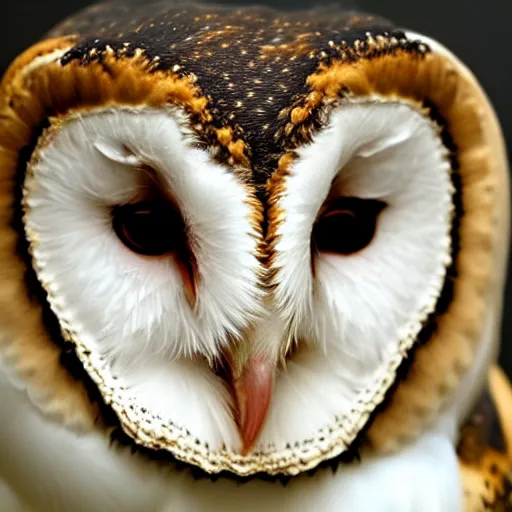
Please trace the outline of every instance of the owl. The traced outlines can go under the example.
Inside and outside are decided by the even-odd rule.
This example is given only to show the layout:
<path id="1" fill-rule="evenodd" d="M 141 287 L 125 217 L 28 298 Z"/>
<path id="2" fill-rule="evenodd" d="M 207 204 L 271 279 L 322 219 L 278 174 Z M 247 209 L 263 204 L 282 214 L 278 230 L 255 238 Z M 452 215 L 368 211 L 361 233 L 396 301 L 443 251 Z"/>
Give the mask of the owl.
<path id="1" fill-rule="evenodd" d="M 506 477 L 512 467 L 512 388 L 496 365 L 508 240 L 508 170 L 501 129 L 488 99 L 470 71 L 440 43 L 372 15 L 331 8 L 285 13 L 262 7 L 234 8 L 169 0 L 147 2 L 122 0 L 93 6 L 64 22 L 14 61 L 0 84 L 0 507 L 3 512 L 284 512 L 473 512 L 511 509 L 511 484 Z"/>

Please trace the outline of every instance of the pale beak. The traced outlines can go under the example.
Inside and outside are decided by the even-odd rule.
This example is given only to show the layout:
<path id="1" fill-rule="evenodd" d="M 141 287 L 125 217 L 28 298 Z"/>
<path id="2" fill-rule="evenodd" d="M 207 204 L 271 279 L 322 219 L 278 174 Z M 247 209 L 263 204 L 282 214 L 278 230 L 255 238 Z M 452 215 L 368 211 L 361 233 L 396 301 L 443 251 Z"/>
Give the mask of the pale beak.
<path id="1" fill-rule="evenodd" d="M 275 364 L 263 354 L 256 354 L 249 356 L 238 371 L 236 365 L 230 364 L 232 375 L 232 390 L 234 397 L 239 430 L 242 441 L 242 455 L 249 453 L 257 440 L 265 421 L 270 405 L 274 381 Z"/>

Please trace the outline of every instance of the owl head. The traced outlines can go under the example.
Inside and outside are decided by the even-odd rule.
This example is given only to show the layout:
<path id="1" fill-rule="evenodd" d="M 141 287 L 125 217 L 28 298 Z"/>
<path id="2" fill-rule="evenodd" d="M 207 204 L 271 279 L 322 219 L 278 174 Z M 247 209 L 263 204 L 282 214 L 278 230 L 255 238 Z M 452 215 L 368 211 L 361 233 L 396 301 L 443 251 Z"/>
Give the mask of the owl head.
<path id="1" fill-rule="evenodd" d="M 471 368 L 493 357 L 496 345 L 508 232 L 508 188 L 506 158 L 498 122 L 479 85 L 464 65 L 438 43 L 373 16 L 336 11 L 283 13 L 261 8 L 237 9 L 166 2 L 140 5 L 115 2 L 94 7 L 67 21 L 16 60 L 3 78 L 0 90 L 0 267 L 1 351 L 15 378 L 24 379 L 34 403 L 42 412 L 72 428 L 116 429 L 131 443 L 213 473 L 294 475 L 351 453 L 359 445 L 387 451 L 421 432 L 445 406 L 460 407 L 460 418 L 474 397 L 481 375 L 462 385 Z"/>

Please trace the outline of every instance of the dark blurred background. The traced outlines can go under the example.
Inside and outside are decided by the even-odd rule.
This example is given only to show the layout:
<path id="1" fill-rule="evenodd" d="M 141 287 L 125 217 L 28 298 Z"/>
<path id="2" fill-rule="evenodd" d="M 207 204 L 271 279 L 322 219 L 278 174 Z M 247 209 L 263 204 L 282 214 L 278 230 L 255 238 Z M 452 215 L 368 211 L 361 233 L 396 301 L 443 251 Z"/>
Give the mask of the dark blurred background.
<path id="1" fill-rule="evenodd" d="M 512 0 L 489 0 L 484 2 L 473 0 L 351 0 L 342 2 L 342 6 L 378 14 L 394 21 L 398 26 L 411 29 L 437 39 L 457 54 L 473 71 L 487 92 L 496 109 L 504 129 L 508 144 L 512 149 L 512 103 L 508 69 L 512 62 L 512 57 L 509 49 L 512 30 L 509 19 L 512 9 Z M 0 0 L 0 75 L 5 69 L 11 60 L 39 38 L 57 22 L 79 9 L 91 4 L 91 0 Z M 503 326 L 502 363 L 512 377 L 512 279 L 508 280 Z M 288 9 L 337 4 L 337 2 L 316 2 L 312 0 L 245 0 L 245 3 L 257 3 Z M 242 5 L 244 0 L 232 1 L 224 0 L 224 3 Z"/>

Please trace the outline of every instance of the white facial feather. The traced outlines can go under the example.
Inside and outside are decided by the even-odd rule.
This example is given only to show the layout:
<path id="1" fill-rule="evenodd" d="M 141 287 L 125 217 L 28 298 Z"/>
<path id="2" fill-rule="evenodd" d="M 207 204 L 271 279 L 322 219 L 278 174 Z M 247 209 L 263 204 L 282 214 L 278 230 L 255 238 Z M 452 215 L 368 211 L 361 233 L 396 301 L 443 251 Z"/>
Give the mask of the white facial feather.
<path id="1" fill-rule="evenodd" d="M 384 363 L 392 358 L 403 338 L 413 339 L 436 304 L 450 258 L 450 232 L 453 190 L 446 151 L 439 140 L 438 127 L 407 104 L 374 102 L 344 104 L 333 111 L 328 126 L 307 146 L 300 149 L 279 203 L 284 215 L 276 248 L 277 293 L 264 298 L 258 287 L 261 269 L 255 255 L 257 239 L 250 220 L 249 192 L 231 171 L 212 161 L 207 152 L 197 148 L 180 112 L 128 109 L 104 110 L 83 117 L 75 116 L 54 134 L 29 171 L 26 183 L 26 231 L 35 238 L 33 253 L 41 279 L 52 291 L 51 305 L 61 321 L 98 350 L 113 374 L 122 379 L 130 400 L 142 404 L 165 422 L 175 423 L 215 449 L 225 445 L 236 452 L 240 446 L 230 398 L 223 383 L 213 373 L 205 360 L 217 357 L 228 342 L 241 333 L 251 332 L 252 344 L 276 358 L 291 336 L 305 343 L 277 375 L 271 408 L 257 447 L 267 450 L 314 437 L 349 412 L 371 383 L 379 379 Z M 200 278 L 195 310 L 186 301 L 182 279 L 171 259 L 142 257 L 130 252 L 112 230 L 111 207 L 131 200 L 138 193 L 140 164 L 147 164 L 156 170 L 175 198 L 193 237 Z M 326 198 L 348 196 L 385 201 L 387 205 L 380 215 L 375 236 L 368 247 L 350 256 L 319 253 L 312 274 L 311 237 L 314 222 Z"/>
<path id="2" fill-rule="evenodd" d="M 333 112 L 327 127 L 314 138 L 311 144 L 298 150 L 298 158 L 286 180 L 285 192 L 279 203 L 285 218 L 278 232 L 280 239 L 276 246 L 276 303 L 283 322 L 287 323 L 296 338 L 310 341 L 308 349 L 299 352 L 278 376 L 272 408 L 260 441 L 262 446 L 269 442 L 293 443 L 304 439 L 347 414 L 372 382 L 380 377 L 383 362 L 391 358 L 401 339 L 416 337 L 426 316 L 434 310 L 450 260 L 450 237 L 453 189 L 447 152 L 439 138 L 437 126 L 406 104 L 368 101 L 363 103 L 346 103 Z M 310 245 L 313 224 L 326 198 L 339 196 L 382 200 L 388 206 L 380 213 L 374 238 L 366 248 L 349 256 L 319 253 L 315 262 L 316 271 L 313 277 Z"/>
<path id="3" fill-rule="evenodd" d="M 51 302 L 61 321 L 68 322 L 81 338 L 86 336 L 113 368 L 112 373 L 123 378 L 136 395 L 142 381 L 141 394 L 148 388 L 158 398 L 154 412 L 190 428 L 211 423 L 208 393 L 219 411 L 211 414 L 225 416 L 222 429 L 212 426 L 209 440 L 216 445 L 231 439 L 236 446 L 238 438 L 227 406 L 222 403 L 225 393 L 222 385 L 199 360 L 188 385 L 179 368 L 189 363 L 181 359 L 202 356 L 210 359 L 219 356 L 230 335 L 237 336 L 259 310 L 258 265 L 255 254 L 257 240 L 251 223 L 247 192 L 232 172 L 213 162 L 207 152 L 194 147 L 194 141 L 183 126 L 183 117 L 177 111 L 125 110 L 99 111 L 84 118 L 76 116 L 53 136 L 50 144 L 41 150 L 39 157 L 26 182 L 28 212 L 26 216 L 26 230 L 37 234 L 37 246 L 32 253 L 40 269 L 40 279 L 49 285 L 58 297 Z M 182 279 L 171 258 L 148 258 L 132 253 L 117 237 L 112 227 L 111 207 L 128 201 L 137 195 L 140 175 L 137 163 L 144 163 L 156 170 L 175 196 L 192 235 L 199 276 L 196 307 L 192 309 L 185 297 Z M 197 394 L 203 380 L 209 385 L 204 395 Z M 206 416 L 189 423 L 189 416 L 195 418 L 203 409 Z M 162 368 L 167 365 L 168 377 L 162 380 Z"/>

